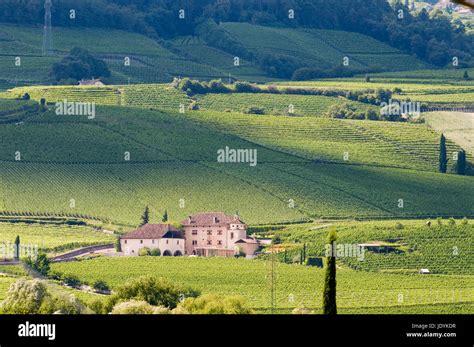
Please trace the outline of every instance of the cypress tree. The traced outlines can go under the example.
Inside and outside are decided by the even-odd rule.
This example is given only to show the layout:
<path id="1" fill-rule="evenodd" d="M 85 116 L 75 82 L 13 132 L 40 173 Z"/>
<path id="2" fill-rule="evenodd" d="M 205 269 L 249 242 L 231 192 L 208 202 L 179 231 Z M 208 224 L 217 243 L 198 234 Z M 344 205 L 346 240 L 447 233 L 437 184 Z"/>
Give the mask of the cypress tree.
<path id="1" fill-rule="evenodd" d="M 168 220 L 168 215 L 167 210 L 165 210 L 162 220 L 162 222 L 167 222 Z"/>
<path id="2" fill-rule="evenodd" d="M 463 79 L 465 80 L 469 80 L 470 78 L 469 74 L 467 70 L 464 71 Z"/>
<path id="3" fill-rule="evenodd" d="M 323 313 L 329 315 L 333 315 L 337 314 L 336 295 L 336 258 L 334 253 L 327 257 L 326 256 L 327 261 L 323 294 Z M 329 232 L 328 238 L 328 242 L 331 246 L 334 251 L 335 248 L 335 244 L 337 237 L 335 230 Z"/>
<path id="4" fill-rule="evenodd" d="M 444 173 L 448 172 L 447 171 L 447 164 L 448 160 L 447 158 L 446 139 L 443 133 L 440 139 L 440 144 L 439 163 L 439 172 Z"/>
<path id="5" fill-rule="evenodd" d="M 140 225 L 141 226 L 142 226 L 149 223 L 149 210 L 148 206 L 146 206 L 142 216 L 142 221 Z"/>
<path id="6" fill-rule="evenodd" d="M 20 253 L 20 249 L 19 251 L 20 245 L 20 237 L 18 234 L 15 239 L 15 243 L 14 241 L 15 247 L 15 253 L 14 257 L 17 261 L 19 259 Z"/>
<path id="7" fill-rule="evenodd" d="M 458 158 L 456 168 L 457 174 L 461 175 L 465 175 L 466 173 L 466 154 L 464 150 L 462 150 L 458 152 Z"/>

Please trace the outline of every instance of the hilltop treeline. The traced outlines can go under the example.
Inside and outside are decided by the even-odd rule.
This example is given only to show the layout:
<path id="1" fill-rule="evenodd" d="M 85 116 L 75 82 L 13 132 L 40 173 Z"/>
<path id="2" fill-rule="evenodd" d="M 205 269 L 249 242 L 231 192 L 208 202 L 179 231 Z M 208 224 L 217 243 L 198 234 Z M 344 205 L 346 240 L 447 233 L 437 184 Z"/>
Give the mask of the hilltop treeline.
<path id="1" fill-rule="evenodd" d="M 312 28 L 337 29 L 363 33 L 385 42 L 438 66 L 448 65 L 454 56 L 458 57 L 460 66 L 473 65 L 474 47 L 474 37 L 465 35 L 463 26 L 452 25 L 449 19 L 437 12 L 430 16 L 424 11 L 414 17 L 404 5 L 398 3 L 393 7 L 385 0 L 215 0 L 86 0 L 82 1 L 70 0 L 53 0 L 53 25 L 62 26 L 74 26 L 105 27 L 138 32 L 156 38 L 170 38 L 174 36 L 195 34 L 197 27 L 204 22 L 212 19 L 218 23 L 222 21 L 245 22 L 264 25 Z M 44 0 L 1 0 L 0 5 L 0 21 L 21 24 L 39 24 L 43 22 L 43 8 Z M 77 12 L 74 20 L 69 15 L 72 8 Z M 185 10 L 183 19 L 179 16 L 181 8 Z M 294 18 L 289 17 L 289 10 L 294 10 Z M 403 18 L 399 18 L 399 10 L 403 10 Z"/>

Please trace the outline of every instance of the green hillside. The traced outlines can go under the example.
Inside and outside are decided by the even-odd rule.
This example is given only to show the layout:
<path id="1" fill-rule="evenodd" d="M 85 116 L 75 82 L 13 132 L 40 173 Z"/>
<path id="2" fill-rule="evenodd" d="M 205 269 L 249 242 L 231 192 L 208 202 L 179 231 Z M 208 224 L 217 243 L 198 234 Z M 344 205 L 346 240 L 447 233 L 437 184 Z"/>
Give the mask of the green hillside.
<path id="1" fill-rule="evenodd" d="M 367 68 L 373 68 L 387 70 L 407 70 L 428 68 L 428 65 L 385 44 L 361 34 L 339 31 L 317 30 L 301 30 L 272 28 L 242 23 L 223 23 L 222 26 L 248 49 L 261 55 L 268 54 L 286 55 L 295 58 L 311 67 L 328 68 L 343 64 L 343 57 L 349 57 L 349 66 L 354 69 Z"/>
<path id="2" fill-rule="evenodd" d="M 215 293 L 225 295 L 242 295 L 250 305 L 260 313 L 268 312 L 271 305 L 270 279 L 271 263 L 264 261 L 249 261 L 244 259 L 212 258 L 154 257 L 111 257 L 77 262 L 57 263 L 52 266 L 54 271 L 74 275 L 89 283 L 99 279 L 106 281 L 114 288 L 131 278 L 150 273 L 168 278 L 174 282 L 187 285 L 200 290 L 204 293 Z M 338 284 L 337 297 L 339 313 L 388 313 L 413 312 L 414 308 L 419 314 L 431 308 L 431 312 L 444 313 L 454 312 L 459 313 L 472 313 L 472 308 L 474 279 L 470 276 L 452 275 L 412 276 L 363 272 L 340 268 L 337 277 Z M 277 264 L 275 271 L 278 277 L 276 284 L 276 307 L 279 312 L 288 312 L 302 304 L 320 314 L 321 307 L 324 270 L 313 267 L 298 266 L 285 264 Z"/>
<path id="3" fill-rule="evenodd" d="M 337 229 L 339 244 L 366 244 L 381 245 L 370 249 L 366 247 L 363 255 L 341 258 L 341 264 L 357 270 L 387 273 L 415 274 L 422 268 L 428 268 L 432 273 L 443 274 L 472 274 L 474 267 L 473 237 L 474 229 L 472 221 L 445 219 L 440 221 L 432 220 L 431 226 L 427 226 L 425 220 L 415 221 L 411 220 L 387 221 L 363 221 L 356 222 L 350 221 L 330 223 L 325 222 L 320 225 L 312 223 L 288 226 L 282 226 L 275 231 L 263 232 L 262 237 L 277 235 L 282 241 L 282 247 L 287 248 L 286 257 L 288 263 L 298 256 L 305 243 L 307 257 L 321 257 L 325 255 L 326 233 L 331 228 Z M 282 252 L 278 257 L 283 261 L 286 255 Z"/>
<path id="4" fill-rule="evenodd" d="M 86 48 L 97 57 L 105 59 L 113 75 L 106 82 L 117 84 L 132 83 L 150 83 L 169 82 L 175 77 L 189 77 L 205 80 L 223 78 L 229 78 L 261 82 L 276 80 L 263 71 L 257 62 L 240 58 L 240 66 L 234 66 L 234 55 L 211 46 L 198 37 L 185 36 L 166 41 L 156 41 L 139 34 L 116 30 L 57 27 L 53 29 L 54 57 L 41 57 L 42 37 L 42 26 L 19 26 L 8 24 L 0 24 L 0 88 L 9 88 L 16 85 L 47 84 L 52 82 L 50 75 L 52 65 L 60 60 L 74 46 Z M 301 64 L 310 67 L 329 68 L 342 64 L 342 58 L 346 56 L 350 58 L 350 67 L 356 69 L 364 68 L 389 70 L 426 69 L 428 65 L 385 44 L 361 34 L 338 31 L 316 30 L 278 29 L 241 23 L 224 23 L 220 25 L 245 47 L 259 56 L 267 53 L 292 57 L 300 60 Z M 21 57 L 21 66 L 15 66 L 15 57 Z M 124 64 L 124 57 L 129 57 L 131 61 L 130 67 Z"/>
<path id="5" fill-rule="evenodd" d="M 184 114 L 170 111 L 148 111 L 144 109 L 112 106 L 97 107 L 95 120 L 88 120 L 86 116 L 56 116 L 53 110 L 23 119 L 24 123 L 17 125 L 9 123 L 0 126 L 3 141 L 0 150 L 2 211 L 10 211 L 94 216 L 126 224 L 137 224 L 145 204 L 151 207 L 153 220 L 159 220 L 165 209 L 176 222 L 194 212 L 211 210 L 238 211 L 247 222 L 257 224 L 301 220 L 320 217 L 386 216 L 392 217 L 434 215 L 461 216 L 474 214 L 472 178 L 421 171 L 435 171 L 436 134 L 420 125 L 394 123 L 335 120 L 301 117 L 249 116 L 188 111 Z M 223 164 L 216 161 L 216 150 L 226 148 L 257 148 L 258 164 L 254 167 L 247 164 Z M 371 128 L 379 126 L 384 132 L 377 137 Z M 345 151 L 349 151 L 349 162 L 341 160 Z M 404 208 L 398 208 L 398 199 L 404 199 Z M 415 140 L 424 144 L 418 149 L 414 148 Z M 70 207 L 70 199 L 75 199 L 75 207 Z M 130 161 L 125 160 L 126 151 L 130 154 Z M 185 200 L 185 207 L 180 207 L 181 198 Z M 22 160 L 14 160 L 19 151 Z M 290 198 L 296 205 L 289 208 Z M 393 169 L 394 165 L 407 169 Z"/>
<path id="6" fill-rule="evenodd" d="M 446 112 L 433 112 L 425 115 L 428 125 L 437 131 L 442 132 L 452 141 L 459 145 L 468 152 L 468 154 L 474 155 L 474 113 Z"/>

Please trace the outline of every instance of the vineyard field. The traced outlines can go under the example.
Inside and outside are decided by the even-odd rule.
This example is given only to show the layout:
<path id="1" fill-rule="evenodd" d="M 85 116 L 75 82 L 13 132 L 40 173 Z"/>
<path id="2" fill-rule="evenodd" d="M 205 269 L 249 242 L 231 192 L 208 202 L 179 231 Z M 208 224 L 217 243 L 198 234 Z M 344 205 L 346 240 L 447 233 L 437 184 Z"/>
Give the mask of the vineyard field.
<path id="1" fill-rule="evenodd" d="M 291 246 L 287 252 L 287 261 L 291 261 L 300 251 L 305 243 L 307 256 L 324 257 L 327 232 L 332 229 L 337 230 L 338 244 L 379 244 L 381 248 L 366 249 L 362 259 L 355 257 L 346 257 L 340 258 L 340 264 L 358 270 L 385 273 L 396 273 L 413 275 L 423 268 L 429 269 L 431 273 L 440 274 L 460 274 L 471 275 L 474 271 L 473 265 L 474 261 L 474 231 L 473 220 L 456 219 L 453 226 L 449 219 L 443 219 L 440 226 L 436 220 L 431 220 L 431 227 L 426 226 L 426 220 L 397 220 L 370 222 L 326 222 L 322 227 L 317 224 L 304 224 L 285 227 L 281 230 L 264 232 L 262 236 L 278 235 L 284 244 Z M 283 259 L 283 253 L 279 253 L 279 259 Z"/>
<path id="2" fill-rule="evenodd" d="M 20 236 L 20 241 L 22 245 L 37 246 L 40 251 L 48 252 L 52 252 L 56 249 L 78 248 L 95 244 L 110 243 L 114 243 L 115 237 L 95 230 L 89 227 L 80 226 L 52 225 L 0 222 L 0 244 L 14 243 L 16 236 Z"/>
<path id="3" fill-rule="evenodd" d="M 219 258 L 126 257 L 122 258 L 104 258 L 74 262 L 52 264 L 53 270 L 63 273 L 72 274 L 89 283 L 101 278 L 115 288 L 129 279 L 146 274 L 167 278 L 176 283 L 193 287 L 205 293 L 213 293 L 225 295 L 240 295 L 247 299 L 250 306 L 259 311 L 268 312 L 270 307 L 270 276 L 271 264 L 267 261 Z M 445 276 L 441 275 L 425 276 L 413 276 L 359 272 L 341 268 L 338 272 L 338 307 L 360 313 L 385 307 L 384 313 L 398 312 L 428 305 L 433 310 L 446 313 L 444 305 L 448 307 L 462 306 L 464 310 L 472 313 L 474 278 L 470 276 Z M 302 304 L 320 313 L 322 300 L 323 270 L 312 267 L 280 264 L 276 267 L 276 278 L 277 308 L 287 312 Z M 404 297 L 401 303 L 399 297 Z"/>
<path id="4" fill-rule="evenodd" d="M 95 120 L 88 120 L 86 116 L 56 116 L 52 110 L 29 117 L 20 125 L 5 124 L 0 127 L 0 132 L 6 139 L 0 148 L 1 182 L 0 198 L 2 210 L 20 212 L 25 211 L 90 215 L 125 224 L 137 224 L 144 206 L 149 205 L 157 219 L 166 209 L 176 222 L 193 212 L 213 210 L 238 211 L 247 222 L 256 224 L 303 220 L 314 217 L 389 216 L 395 217 L 438 214 L 447 215 L 472 215 L 471 178 L 427 172 L 436 170 L 436 151 L 438 135 L 420 125 L 382 122 L 337 120 L 309 117 L 256 116 L 188 111 L 184 114 L 169 112 L 148 111 L 138 108 L 98 106 Z M 217 163 L 216 151 L 227 146 L 233 148 L 255 148 L 258 152 L 257 166 Z M 406 201 L 404 210 L 397 208 L 397 202 L 401 197 Z M 425 144 L 415 151 L 412 145 L 416 140 Z M 296 201 L 296 208 L 288 208 L 289 199 Z M 342 160 L 345 151 L 349 152 L 349 162 Z M 185 208 L 179 208 L 180 198 L 186 201 Z M 72 198 L 77 202 L 72 210 L 69 203 Z M 458 148 L 449 142 L 450 152 Z M 19 151 L 21 160 L 15 160 Z M 406 169 L 393 169 L 395 165 Z M 414 152 L 420 159 L 413 159 Z"/>
<path id="5" fill-rule="evenodd" d="M 362 113 L 370 109 L 377 111 L 376 107 L 362 103 L 349 101 L 341 98 L 321 96 L 293 95 L 266 94 L 263 98 L 261 94 L 239 93 L 235 94 L 209 94 L 198 97 L 198 105 L 204 110 L 212 110 L 222 112 L 244 112 L 251 107 L 260 107 L 266 114 L 279 115 L 302 116 L 321 116 L 333 106 L 344 103 L 354 106 L 356 110 Z"/>
<path id="6" fill-rule="evenodd" d="M 474 155 L 474 113 L 444 112 L 434 112 L 432 113 L 428 113 L 424 115 L 428 125 L 437 131 L 445 134 L 447 138 L 458 144 L 470 154 Z"/>

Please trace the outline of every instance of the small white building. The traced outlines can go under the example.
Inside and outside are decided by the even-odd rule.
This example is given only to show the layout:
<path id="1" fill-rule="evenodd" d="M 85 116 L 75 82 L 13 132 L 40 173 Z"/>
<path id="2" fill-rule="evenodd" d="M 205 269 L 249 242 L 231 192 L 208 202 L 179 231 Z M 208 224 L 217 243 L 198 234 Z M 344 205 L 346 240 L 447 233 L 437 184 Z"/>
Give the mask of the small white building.
<path id="1" fill-rule="evenodd" d="M 79 81 L 79 86 L 104 86 L 104 83 L 99 79 L 91 79 L 89 80 L 83 79 Z"/>
<path id="2" fill-rule="evenodd" d="M 162 256 L 181 256 L 185 254 L 185 240 L 181 231 L 168 224 L 147 224 L 120 237 L 121 248 L 124 255 L 131 256 L 138 256 L 140 249 L 144 248 L 155 249 L 159 249 Z"/>

